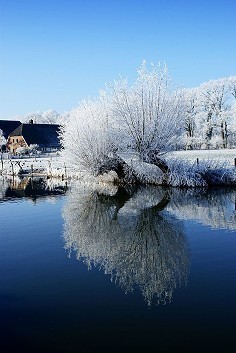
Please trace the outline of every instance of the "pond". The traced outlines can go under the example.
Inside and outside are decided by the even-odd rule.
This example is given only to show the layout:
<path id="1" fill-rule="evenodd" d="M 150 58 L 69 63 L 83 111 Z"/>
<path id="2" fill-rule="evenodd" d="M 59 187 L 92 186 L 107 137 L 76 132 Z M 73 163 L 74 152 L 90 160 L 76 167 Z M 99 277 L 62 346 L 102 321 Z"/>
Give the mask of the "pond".
<path id="1" fill-rule="evenodd" d="M 110 352 L 115 350 L 122 352 L 144 351 L 173 352 L 235 352 L 236 304 L 236 189 L 189 190 L 167 189 L 153 186 L 118 188 L 111 186 L 73 184 L 69 186 L 65 182 L 37 179 L 10 180 L 0 179 L 0 218 L 1 222 L 0 243 L 0 296 L 1 330 L 0 348 L 2 353 L 37 352 Z"/>

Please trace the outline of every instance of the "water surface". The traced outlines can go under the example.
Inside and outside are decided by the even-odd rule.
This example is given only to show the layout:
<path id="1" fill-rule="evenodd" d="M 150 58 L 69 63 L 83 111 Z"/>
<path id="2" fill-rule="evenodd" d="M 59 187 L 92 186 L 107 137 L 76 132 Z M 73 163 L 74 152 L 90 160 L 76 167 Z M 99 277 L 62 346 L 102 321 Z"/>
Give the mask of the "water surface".
<path id="1" fill-rule="evenodd" d="M 235 348 L 236 309 L 235 305 L 236 289 L 236 216 L 235 205 L 236 191 L 231 189 L 195 190 L 174 190 L 155 187 L 144 187 L 123 189 L 90 187 L 82 185 L 75 185 L 69 188 L 65 183 L 37 180 L 12 181 L 1 180 L 0 195 L 0 268 L 1 352 L 109 352 L 115 350 L 126 352 L 135 351 L 184 352 L 234 352 Z"/>

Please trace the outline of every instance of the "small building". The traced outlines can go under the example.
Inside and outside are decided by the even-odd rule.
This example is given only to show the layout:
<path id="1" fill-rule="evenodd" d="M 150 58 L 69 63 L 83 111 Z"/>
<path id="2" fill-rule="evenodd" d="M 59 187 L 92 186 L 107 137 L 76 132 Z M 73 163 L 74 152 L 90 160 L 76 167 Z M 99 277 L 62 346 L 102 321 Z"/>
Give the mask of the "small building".
<path id="1" fill-rule="evenodd" d="M 59 133 L 60 125 L 54 124 L 32 124 L 34 123 L 26 124 L 23 123 L 19 126 L 13 131 L 9 134 L 7 142 L 7 150 L 15 155 L 17 148 L 21 147 L 28 148 L 33 145 L 37 145 L 37 150 L 44 152 L 51 152 L 59 150 L 61 146 L 58 133 Z"/>

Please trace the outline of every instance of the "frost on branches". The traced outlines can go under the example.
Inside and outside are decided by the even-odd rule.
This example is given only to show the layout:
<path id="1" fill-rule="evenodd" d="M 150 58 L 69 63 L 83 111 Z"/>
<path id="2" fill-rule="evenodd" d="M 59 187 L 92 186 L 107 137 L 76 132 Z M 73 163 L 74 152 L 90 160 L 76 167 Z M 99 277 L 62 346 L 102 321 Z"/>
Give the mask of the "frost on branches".
<path id="1" fill-rule="evenodd" d="M 137 73 L 137 77 L 133 85 L 129 85 L 128 81 L 122 78 L 106 86 L 105 90 L 101 91 L 98 98 L 85 100 L 76 108 L 71 111 L 61 130 L 62 152 L 65 163 L 78 171 L 85 171 L 95 176 L 115 171 L 119 179 L 128 182 L 151 182 L 172 185 L 178 183 L 180 179 L 177 174 L 180 164 L 168 164 L 168 160 L 164 160 L 163 154 L 169 150 L 234 148 L 236 144 L 236 77 L 222 78 L 204 83 L 198 87 L 189 89 L 180 89 L 174 85 L 166 66 L 156 65 L 148 68 L 144 61 Z M 182 179 L 181 184 L 198 185 L 204 183 L 206 173 L 193 169 L 188 165 L 183 166 L 185 171 L 191 171 L 186 182 Z M 146 165 L 155 167 L 155 176 L 147 175 Z M 219 169 L 220 179 L 224 172 Z M 234 174 L 227 179 L 235 180 Z"/>
<path id="2" fill-rule="evenodd" d="M 182 124 L 184 128 L 184 132 L 180 141 L 179 147 L 190 149 L 202 149 L 225 148 L 234 148 L 236 144 L 236 76 L 231 76 L 231 77 L 212 80 L 202 84 L 198 87 L 184 90 L 184 111 Z"/>
<path id="3" fill-rule="evenodd" d="M 160 152 L 165 151 L 175 146 L 180 132 L 179 122 L 182 111 L 182 92 L 174 88 L 166 67 L 153 66 L 148 71 L 145 61 L 138 71 L 138 76 L 133 86 L 129 86 L 127 80 L 121 79 L 107 86 L 106 90 L 102 91 L 98 99 L 85 101 L 77 108 L 71 111 L 68 122 L 63 128 L 61 134 L 63 149 L 63 155 L 66 161 L 95 175 L 104 170 L 125 168 L 125 162 L 120 160 L 119 152 L 136 153 L 142 161 L 156 164 L 166 173 L 167 167 L 164 162 L 160 160 L 158 156 Z"/>

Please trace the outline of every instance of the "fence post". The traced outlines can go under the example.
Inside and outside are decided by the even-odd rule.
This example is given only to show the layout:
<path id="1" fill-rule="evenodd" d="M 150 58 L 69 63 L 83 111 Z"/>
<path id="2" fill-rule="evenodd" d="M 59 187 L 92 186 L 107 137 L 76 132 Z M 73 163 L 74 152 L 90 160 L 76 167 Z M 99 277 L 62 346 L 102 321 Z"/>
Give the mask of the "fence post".
<path id="1" fill-rule="evenodd" d="M 1 173 L 3 173 L 4 166 L 3 163 L 3 153 L 1 151 L 1 163 L 2 169 Z"/>
<path id="2" fill-rule="evenodd" d="M 64 167 L 65 175 L 65 179 L 67 179 L 67 174 L 66 165 L 64 161 Z"/>
<path id="3" fill-rule="evenodd" d="M 12 176 L 14 176 L 14 168 L 12 160 L 10 160 L 10 162 L 12 170 Z"/>

